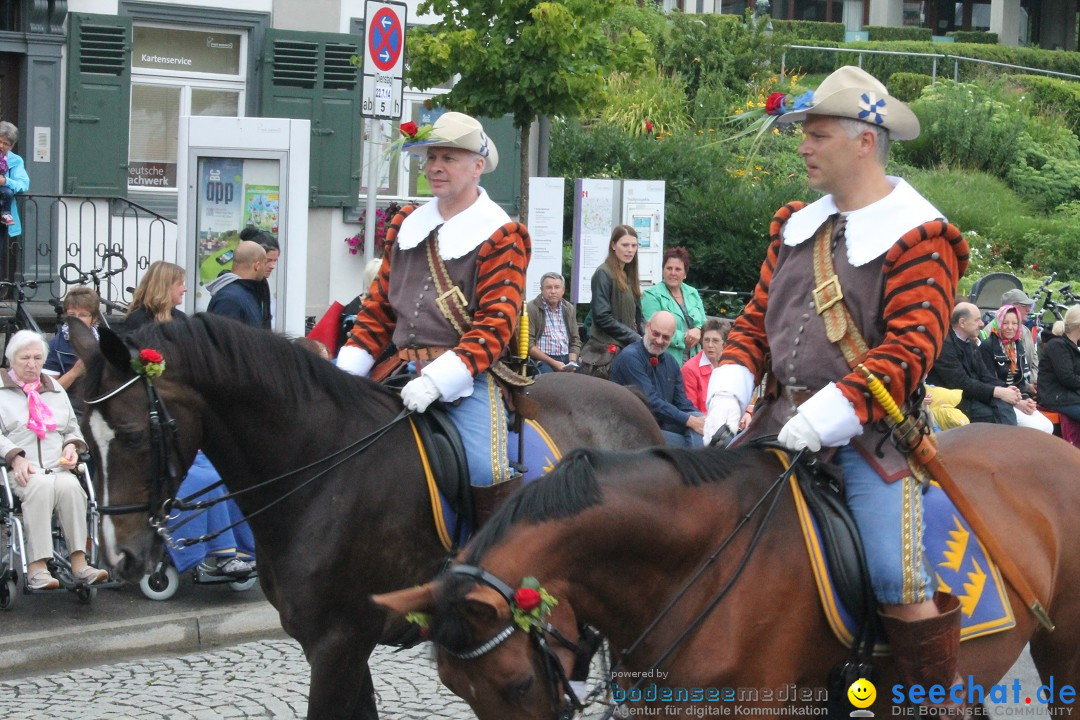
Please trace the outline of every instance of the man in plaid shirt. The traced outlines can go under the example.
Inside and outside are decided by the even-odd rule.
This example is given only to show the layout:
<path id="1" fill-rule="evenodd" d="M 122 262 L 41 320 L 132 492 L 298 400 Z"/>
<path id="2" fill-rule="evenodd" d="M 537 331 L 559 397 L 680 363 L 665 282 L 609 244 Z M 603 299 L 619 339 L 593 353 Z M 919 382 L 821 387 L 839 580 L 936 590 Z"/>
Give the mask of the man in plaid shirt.
<path id="1" fill-rule="evenodd" d="M 541 293 L 526 305 L 529 321 L 530 347 L 529 354 L 538 364 L 540 373 L 563 371 L 574 372 L 577 368 L 576 362 L 581 344 L 573 305 L 563 299 L 565 283 L 562 276 L 554 272 L 544 273 L 541 279 Z"/>

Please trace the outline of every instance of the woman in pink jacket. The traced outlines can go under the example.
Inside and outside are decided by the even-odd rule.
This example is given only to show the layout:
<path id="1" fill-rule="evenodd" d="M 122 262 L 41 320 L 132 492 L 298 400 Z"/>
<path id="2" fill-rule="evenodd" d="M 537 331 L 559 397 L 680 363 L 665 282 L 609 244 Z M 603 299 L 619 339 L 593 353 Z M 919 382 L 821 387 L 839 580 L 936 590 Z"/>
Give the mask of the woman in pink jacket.
<path id="1" fill-rule="evenodd" d="M 718 365 L 731 324 L 730 320 L 711 317 L 702 325 L 702 350 L 696 355 L 690 358 L 681 368 L 687 397 L 699 411 L 706 412 L 706 399 L 711 371 Z"/>

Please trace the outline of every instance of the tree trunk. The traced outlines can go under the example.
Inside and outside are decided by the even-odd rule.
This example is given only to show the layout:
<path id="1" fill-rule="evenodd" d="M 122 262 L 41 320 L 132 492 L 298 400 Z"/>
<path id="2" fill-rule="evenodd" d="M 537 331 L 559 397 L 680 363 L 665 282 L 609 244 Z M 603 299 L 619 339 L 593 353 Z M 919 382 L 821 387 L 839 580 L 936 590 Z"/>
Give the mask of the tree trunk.
<path id="1" fill-rule="evenodd" d="M 519 206 L 519 211 L 518 220 L 523 224 L 527 224 L 528 218 L 528 213 L 530 165 L 530 152 L 529 152 L 531 129 L 531 121 L 521 128 L 520 167 L 520 186 L 521 200 Z"/>

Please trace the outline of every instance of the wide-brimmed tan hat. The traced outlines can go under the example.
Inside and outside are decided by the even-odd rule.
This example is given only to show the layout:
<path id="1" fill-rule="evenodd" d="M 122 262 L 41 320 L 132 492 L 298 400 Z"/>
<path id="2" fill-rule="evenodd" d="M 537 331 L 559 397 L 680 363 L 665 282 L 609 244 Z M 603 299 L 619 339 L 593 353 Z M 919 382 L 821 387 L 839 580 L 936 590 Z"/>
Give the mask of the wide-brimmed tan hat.
<path id="1" fill-rule="evenodd" d="M 496 169 L 498 162 L 498 152 L 490 137 L 485 133 L 482 124 L 473 117 L 457 112 L 446 112 L 437 119 L 431 128 L 431 132 L 426 139 L 413 143 L 406 143 L 404 147 L 414 149 L 418 147 L 453 147 L 477 153 L 486 159 L 483 173 L 489 173 Z"/>
<path id="2" fill-rule="evenodd" d="M 783 123 L 801 122 L 809 115 L 823 115 L 855 119 L 883 127 L 889 131 L 890 139 L 903 141 L 916 138 L 921 133 L 918 119 L 906 104 L 890 95 L 884 84 L 862 69 L 852 66 L 844 66 L 829 75 L 814 92 L 810 106 L 806 109 L 794 111 L 780 116 L 777 121 Z"/>

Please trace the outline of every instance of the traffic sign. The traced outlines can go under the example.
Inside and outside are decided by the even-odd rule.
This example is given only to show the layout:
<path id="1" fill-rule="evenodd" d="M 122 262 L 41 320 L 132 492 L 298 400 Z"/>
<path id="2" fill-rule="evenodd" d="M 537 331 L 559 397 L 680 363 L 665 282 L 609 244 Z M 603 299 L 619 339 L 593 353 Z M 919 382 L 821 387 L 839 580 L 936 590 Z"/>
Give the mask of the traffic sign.
<path id="1" fill-rule="evenodd" d="M 402 113 L 404 54 L 407 7 L 404 3 L 367 0 L 365 7 L 366 28 L 365 33 L 365 54 L 363 70 L 363 89 L 362 116 L 374 118 L 399 119 Z"/>

